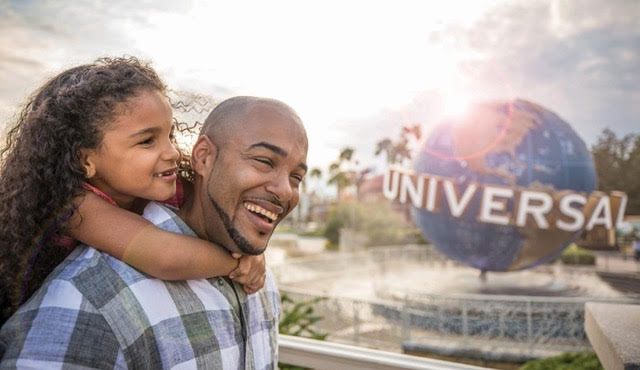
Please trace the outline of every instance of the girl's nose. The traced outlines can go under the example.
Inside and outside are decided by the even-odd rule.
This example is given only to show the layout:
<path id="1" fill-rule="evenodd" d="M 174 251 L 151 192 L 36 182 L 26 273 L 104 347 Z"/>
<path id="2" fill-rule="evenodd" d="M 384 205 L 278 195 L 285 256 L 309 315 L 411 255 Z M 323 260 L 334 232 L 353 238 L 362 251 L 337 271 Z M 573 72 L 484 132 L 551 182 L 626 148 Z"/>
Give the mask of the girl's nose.
<path id="1" fill-rule="evenodd" d="M 166 144 L 165 150 L 163 152 L 163 159 L 169 161 L 178 161 L 180 157 L 180 153 L 174 144 L 170 142 L 169 141 L 167 146 Z"/>

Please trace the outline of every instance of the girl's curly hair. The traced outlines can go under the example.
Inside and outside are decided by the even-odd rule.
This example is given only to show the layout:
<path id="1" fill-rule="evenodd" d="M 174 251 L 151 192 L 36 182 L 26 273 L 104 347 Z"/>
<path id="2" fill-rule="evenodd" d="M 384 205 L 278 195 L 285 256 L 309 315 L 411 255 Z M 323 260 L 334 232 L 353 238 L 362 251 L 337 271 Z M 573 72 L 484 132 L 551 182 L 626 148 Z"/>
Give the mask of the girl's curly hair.
<path id="1" fill-rule="evenodd" d="M 120 105 L 145 90 L 166 92 L 165 84 L 150 66 L 132 57 L 122 58 L 101 58 L 92 63 L 71 68 L 52 78 L 30 97 L 7 134 L 6 144 L 0 151 L 0 303 L 2 308 L 0 323 L 5 321 L 42 283 L 47 275 L 69 254 L 68 250 L 56 244 L 58 233 L 64 229 L 74 209 L 74 200 L 83 193 L 82 183 L 86 180 L 85 169 L 81 161 L 81 150 L 98 148 L 106 130 L 121 111 Z"/>

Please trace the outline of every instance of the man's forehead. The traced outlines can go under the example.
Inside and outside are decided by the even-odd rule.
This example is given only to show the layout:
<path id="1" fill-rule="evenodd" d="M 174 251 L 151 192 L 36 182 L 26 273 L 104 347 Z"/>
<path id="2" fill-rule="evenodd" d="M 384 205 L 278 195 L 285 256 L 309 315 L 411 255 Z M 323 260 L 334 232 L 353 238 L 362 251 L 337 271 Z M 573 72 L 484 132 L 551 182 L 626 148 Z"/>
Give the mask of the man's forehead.
<path id="1" fill-rule="evenodd" d="M 262 150 L 268 150 L 283 157 L 288 157 L 295 156 L 297 160 L 305 162 L 308 149 L 308 143 L 303 131 L 298 130 L 288 131 L 279 131 L 269 130 L 268 127 L 263 126 L 258 129 L 246 131 L 235 140 L 229 140 L 235 144 L 241 151 Z"/>
<path id="2" fill-rule="evenodd" d="M 287 142 L 300 142 L 306 144 L 307 140 L 305 130 L 297 115 L 281 107 L 257 104 L 247 112 L 244 122 L 239 125 L 238 130 L 232 130 L 238 133 L 244 133 L 244 136 L 255 137 L 255 140 L 269 142 L 275 140 Z M 288 135 L 281 135 L 284 133 Z"/>
<path id="3" fill-rule="evenodd" d="M 302 126 L 302 122 L 295 112 L 290 109 L 289 107 L 268 102 L 258 102 L 249 105 L 245 114 L 244 121 L 247 123 L 255 122 L 267 125 L 298 125 Z"/>
<path id="4" fill-rule="evenodd" d="M 259 142 L 268 143 L 282 148 L 287 152 L 295 153 L 306 161 L 308 143 L 305 129 L 297 113 L 284 103 L 275 100 L 246 98 L 249 100 L 239 98 L 238 104 L 221 102 L 222 108 L 217 116 L 218 123 L 210 126 L 208 134 L 217 145 L 224 146 L 231 145 L 242 151 L 246 150 Z"/>

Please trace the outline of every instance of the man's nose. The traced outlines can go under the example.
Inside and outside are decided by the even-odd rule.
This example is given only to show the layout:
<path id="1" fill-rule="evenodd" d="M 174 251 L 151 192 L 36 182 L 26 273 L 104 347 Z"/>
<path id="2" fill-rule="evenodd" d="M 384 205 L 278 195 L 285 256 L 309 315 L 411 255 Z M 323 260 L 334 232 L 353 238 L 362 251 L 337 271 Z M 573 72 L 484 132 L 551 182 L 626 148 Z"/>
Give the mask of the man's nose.
<path id="1" fill-rule="evenodd" d="M 271 180 L 267 185 L 267 191 L 271 193 L 279 200 L 285 202 L 291 202 L 295 190 L 291 183 L 289 175 L 286 171 L 279 171 Z"/>

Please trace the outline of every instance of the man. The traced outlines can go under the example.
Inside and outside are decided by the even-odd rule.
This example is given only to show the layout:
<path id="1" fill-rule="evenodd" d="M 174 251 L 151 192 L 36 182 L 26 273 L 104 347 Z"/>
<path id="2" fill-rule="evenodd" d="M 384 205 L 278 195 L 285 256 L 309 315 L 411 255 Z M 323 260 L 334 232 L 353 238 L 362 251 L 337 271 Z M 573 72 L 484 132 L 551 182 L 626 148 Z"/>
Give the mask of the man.
<path id="1" fill-rule="evenodd" d="M 0 334 L 0 351 L 5 350 L 0 368 L 124 368 L 147 369 L 173 368 L 186 369 L 272 369 L 277 367 L 277 323 L 280 310 L 277 289 L 269 272 L 263 289 L 256 294 L 246 295 L 240 285 L 226 278 L 172 282 L 151 279 L 118 260 L 88 247 L 80 247 L 56 270 L 44 286 L 7 323 Z M 224 246 L 231 252 L 259 254 L 264 251 L 275 226 L 297 205 L 299 184 L 306 172 L 307 137 L 299 117 L 286 105 L 275 100 L 247 97 L 235 97 L 220 103 L 210 114 L 192 151 L 194 178 L 193 191 L 177 214 L 165 206 L 150 202 L 143 215 L 162 229 L 200 237 Z"/>

